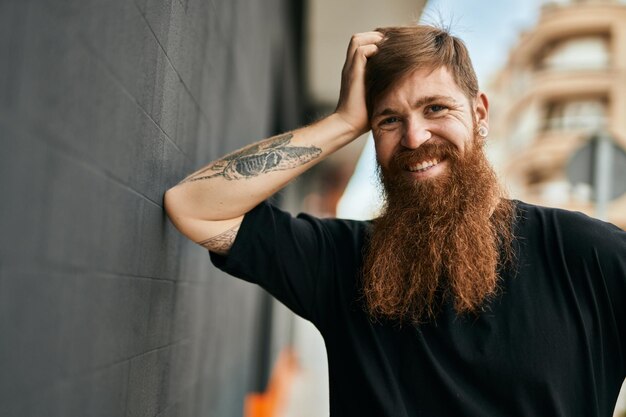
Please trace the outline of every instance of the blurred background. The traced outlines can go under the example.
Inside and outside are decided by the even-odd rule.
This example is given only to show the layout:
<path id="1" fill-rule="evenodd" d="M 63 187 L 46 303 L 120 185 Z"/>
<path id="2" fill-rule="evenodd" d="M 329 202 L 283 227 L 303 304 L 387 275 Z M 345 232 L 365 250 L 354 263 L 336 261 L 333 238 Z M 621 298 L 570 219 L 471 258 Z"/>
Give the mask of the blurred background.
<path id="1" fill-rule="evenodd" d="M 324 346 L 318 332 L 254 286 L 229 277 L 211 266 L 206 251 L 180 236 L 162 212 L 162 192 L 207 162 L 253 141 L 311 122 L 333 110 L 338 96 L 340 71 L 350 34 L 383 26 L 424 22 L 444 24 L 467 42 L 483 88 L 491 99 L 489 154 L 512 198 L 579 210 L 626 228 L 626 1 L 578 1 L 396 0 L 389 2 L 358 0 L 0 0 L 0 385 L 0 417 L 136 416 L 175 417 L 218 416 L 327 416 L 328 392 Z M 370 218 L 379 210 L 371 138 L 365 135 L 313 169 L 275 197 L 276 203 L 295 213 L 304 211 L 323 216 Z M 626 401 L 622 394 L 615 415 L 623 415 Z"/>

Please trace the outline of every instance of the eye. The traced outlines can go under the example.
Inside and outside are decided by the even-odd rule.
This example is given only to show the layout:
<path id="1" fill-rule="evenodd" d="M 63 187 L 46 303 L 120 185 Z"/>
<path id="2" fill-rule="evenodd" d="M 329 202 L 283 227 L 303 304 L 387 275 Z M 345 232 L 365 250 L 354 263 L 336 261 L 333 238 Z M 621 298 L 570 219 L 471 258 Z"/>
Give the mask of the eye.
<path id="1" fill-rule="evenodd" d="M 379 126 L 382 127 L 389 127 L 389 126 L 399 122 L 401 120 L 397 117 L 393 116 L 382 119 L 379 123 Z"/>
<path id="2" fill-rule="evenodd" d="M 426 113 L 435 114 L 440 113 L 448 109 L 448 107 L 444 105 L 433 104 L 433 105 L 428 106 L 426 109 Z"/>

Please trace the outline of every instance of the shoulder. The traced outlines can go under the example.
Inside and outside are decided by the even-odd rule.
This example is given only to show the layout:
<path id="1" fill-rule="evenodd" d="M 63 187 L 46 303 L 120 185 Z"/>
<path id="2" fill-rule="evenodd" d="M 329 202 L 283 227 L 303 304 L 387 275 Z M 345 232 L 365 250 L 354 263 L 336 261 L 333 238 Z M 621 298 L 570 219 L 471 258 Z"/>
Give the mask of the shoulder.
<path id="1" fill-rule="evenodd" d="M 275 233 L 281 235 L 293 235 L 308 236 L 316 240 L 327 241 L 339 241 L 344 242 L 353 241 L 358 243 L 362 242 L 371 226 L 370 221 L 318 217 L 307 213 L 301 213 L 295 216 L 269 202 L 264 201 L 245 215 L 241 228 L 244 235 L 249 231 L 254 231 L 269 239 Z"/>
<path id="2" fill-rule="evenodd" d="M 591 217 L 583 213 L 563 209 L 533 205 L 520 201 L 516 201 L 518 222 L 518 230 L 522 236 L 541 238 L 553 244 L 558 243 L 564 248 L 578 252 L 592 248 L 619 253 L 626 256 L 626 232 L 614 225 Z"/>
<path id="3" fill-rule="evenodd" d="M 312 222 L 318 223 L 324 227 L 336 233 L 347 233 L 358 232 L 365 233 L 371 226 L 371 221 L 356 220 L 328 217 L 319 217 L 306 213 L 299 213 L 297 218 Z"/>
<path id="4" fill-rule="evenodd" d="M 329 238 L 333 241 L 340 243 L 340 246 L 353 245 L 357 248 L 361 247 L 368 234 L 371 229 L 371 221 L 354 220 L 337 218 L 321 218 L 305 213 L 300 213 L 297 217 L 298 220 L 307 222 L 313 225 Z"/>

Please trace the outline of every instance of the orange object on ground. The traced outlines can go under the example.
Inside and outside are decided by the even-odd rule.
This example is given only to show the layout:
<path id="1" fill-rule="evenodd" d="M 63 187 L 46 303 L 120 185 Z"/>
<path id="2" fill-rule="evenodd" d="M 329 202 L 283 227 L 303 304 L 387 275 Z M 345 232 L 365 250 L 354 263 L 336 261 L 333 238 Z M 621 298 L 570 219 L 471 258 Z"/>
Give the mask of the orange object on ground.
<path id="1" fill-rule="evenodd" d="M 244 401 L 244 417 L 278 417 L 281 410 L 284 409 L 293 380 L 299 368 L 296 356 L 291 348 L 285 348 L 280 354 L 278 359 L 272 371 L 266 391 L 263 393 L 251 393 L 247 395 Z"/>

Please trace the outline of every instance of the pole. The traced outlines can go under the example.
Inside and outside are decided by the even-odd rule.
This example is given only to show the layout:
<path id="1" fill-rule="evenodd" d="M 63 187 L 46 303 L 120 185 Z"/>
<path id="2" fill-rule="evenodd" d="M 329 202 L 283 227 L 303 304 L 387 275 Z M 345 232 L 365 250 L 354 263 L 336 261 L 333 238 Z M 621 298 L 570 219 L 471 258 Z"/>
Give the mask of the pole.
<path id="1" fill-rule="evenodd" d="M 613 147 L 611 139 L 605 131 L 601 131 L 596 137 L 595 143 L 594 180 L 594 186 L 596 201 L 596 217 L 606 221 L 608 216 L 607 209 L 608 203 L 611 197 L 612 184 L 613 158 Z"/>

